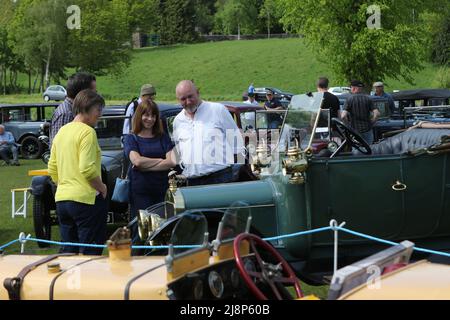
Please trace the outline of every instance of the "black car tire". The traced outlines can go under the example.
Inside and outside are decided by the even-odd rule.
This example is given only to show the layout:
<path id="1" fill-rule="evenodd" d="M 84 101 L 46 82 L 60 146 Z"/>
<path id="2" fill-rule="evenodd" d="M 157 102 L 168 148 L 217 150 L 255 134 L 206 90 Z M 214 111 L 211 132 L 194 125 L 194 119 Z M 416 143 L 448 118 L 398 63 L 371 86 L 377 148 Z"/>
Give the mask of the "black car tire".
<path id="1" fill-rule="evenodd" d="M 50 102 L 50 97 L 47 95 L 44 96 L 44 101 L 48 102 L 49 100 Z"/>
<path id="2" fill-rule="evenodd" d="M 35 194 L 33 201 L 33 218 L 35 234 L 36 238 L 46 240 L 51 240 L 51 225 L 50 212 L 49 207 L 45 205 L 44 201 L 45 197 L 43 196 L 36 196 Z M 40 248 L 45 248 L 49 247 L 49 244 L 41 242 L 36 242 Z"/>
<path id="3" fill-rule="evenodd" d="M 38 159 L 41 155 L 43 151 L 43 146 L 42 144 L 37 137 L 33 136 L 27 136 L 20 142 L 21 146 L 21 153 L 23 158 L 26 159 Z"/>

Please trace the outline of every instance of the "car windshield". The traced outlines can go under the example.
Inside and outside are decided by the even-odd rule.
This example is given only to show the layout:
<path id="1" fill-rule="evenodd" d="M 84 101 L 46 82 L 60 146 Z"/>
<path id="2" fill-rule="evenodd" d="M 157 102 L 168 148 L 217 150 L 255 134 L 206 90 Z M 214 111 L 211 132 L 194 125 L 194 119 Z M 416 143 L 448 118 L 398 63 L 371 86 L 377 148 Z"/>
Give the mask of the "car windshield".
<path id="1" fill-rule="evenodd" d="M 236 202 L 229 207 L 226 211 L 221 221 L 217 235 L 217 240 L 221 242 L 229 240 L 232 240 L 240 234 L 246 232 L 249 226 L 251 215 L 251 210 L 247 203 L 241 202 Z"/>
<path id="2" fill-rule="evenodd" d="M 329 114 L 328 110 L 320 110 L 323 98 L 323 93 L 310 93 L 312 94 L 297 95 L 292 97 L 283 125 L 278 145 L 278 150 L 282 151 L 289 147 L 295 142 L 303 151 L 311 147 L 312 142 L 316 137 L 316 135 L 323 135 L 325 130 L 318 127 L 319 121 L 318 115 L 320 115 L 320 119 L 326 118 L 328 125 L 329 123 Z"/>
<path id="3" fill-rule="evenodd" d="M 205 234 L 208 230 L 208 224 L 204 214 L 198 211 L 193 212 L 185 212 L 172 231 L 172 235 L 169 243 L 175 246 L 184 246 L 182 245 L 191 246 L 199 246 L 203 244 L 205 240 Z M 175 254 L 179 254 L 192 249 L 193 248 L 175 248 L 174 251 Z"/>

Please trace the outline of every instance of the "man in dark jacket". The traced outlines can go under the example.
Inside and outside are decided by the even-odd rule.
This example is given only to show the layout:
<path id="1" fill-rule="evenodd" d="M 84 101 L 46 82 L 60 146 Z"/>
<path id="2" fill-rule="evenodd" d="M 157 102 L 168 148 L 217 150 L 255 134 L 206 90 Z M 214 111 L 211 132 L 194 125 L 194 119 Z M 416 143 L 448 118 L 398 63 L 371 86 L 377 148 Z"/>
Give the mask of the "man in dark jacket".
<path id="1" fill-rule="evenodd" d="M 267 100 L 264 105 L 265 109 L 268 110 L 284 110 L 284 109 L 279 99 L 274 97 L 274 95 L 272 91 L 271 90 L 267 90 L 266 95 Z M 279 127 L 282 123 L 282 117 L 277 113 L 269 113 L 268 115 L 269 127 L 271 129 L 278 129 Z"/>
<path id="2" fill-rule="evenodd" d="M 372 128 L 380 114 L 379 110 L 374 105 L 369 96 L 363 93 L 364 84 L 358 80 L 353 80 L 351 83 L 351 89 L 352 95 L 347 100 L 344 106 L 344 110 L 341 114 L 341 119 L 349 121 L 351 127 L 360 134 L 369 145 L 373 143 L 374 137 Z"/>

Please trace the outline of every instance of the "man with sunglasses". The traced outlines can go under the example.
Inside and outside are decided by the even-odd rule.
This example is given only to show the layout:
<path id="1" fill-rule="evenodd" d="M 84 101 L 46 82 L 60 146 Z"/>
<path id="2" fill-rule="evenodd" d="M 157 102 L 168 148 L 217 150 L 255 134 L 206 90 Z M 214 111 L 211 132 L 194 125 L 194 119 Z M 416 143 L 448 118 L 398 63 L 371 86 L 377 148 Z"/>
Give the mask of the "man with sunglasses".
<path id="1" fill-rule="evenodd" d="M 145 84 L 141 87 L 140 96 L 138 100 L 134 100 L 126 106 L 126 117 L 128 117 L 124 120 L 123 131 L 123 136 L 129 134 L 132 128 L 131 127 L 131 120 L 137 106 L 142 102 L 146 100 L 150 101 L 154 101 L 154 100 L 156 96 L 156 91 L 155 87 L 151 84 Z"/>

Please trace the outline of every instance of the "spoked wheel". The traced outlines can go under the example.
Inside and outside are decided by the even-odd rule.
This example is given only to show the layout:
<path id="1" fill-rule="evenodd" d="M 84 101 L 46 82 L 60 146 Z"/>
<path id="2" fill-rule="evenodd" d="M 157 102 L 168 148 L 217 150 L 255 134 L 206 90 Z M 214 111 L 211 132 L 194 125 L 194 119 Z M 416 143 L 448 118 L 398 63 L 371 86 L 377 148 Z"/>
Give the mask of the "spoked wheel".
<path id="1" fill-rule="evenodd" d="M 294 286 L 296 298 L 302 298 L 303 294 L 300 287 L 300 283 L 293 270 L 281 255 L 269 244 L 257 236 L 249 233 L 244 233 L 235 238 L 234 243 L 234 255 L 238 269 L 244 281 L 250 290 L 258 300 L 269 300 L 257 285 L 259 281 L 269 286 L 276 299 L 282 300 L 284 295 L 281 289 L 287 286 Z M 243 241 L 248 241 L 254 253 L 259 271 L 246 269 L 244 260 L 240 253 L 241 245 Z M 276 262 L 276 264 L 263 261 L 257 247 L 261 248 L 271 256 Z"/>
<path id="2" fill-rule="evenodd" d="M 21 151 L 23 158 L 28 159 L 36 159 L 40 157 L 42 153 L 43 149 L 43 145 L 42 144 L 38 139 L 37 137 L 33 136 L 26 136 L 21 142 Z"/>

